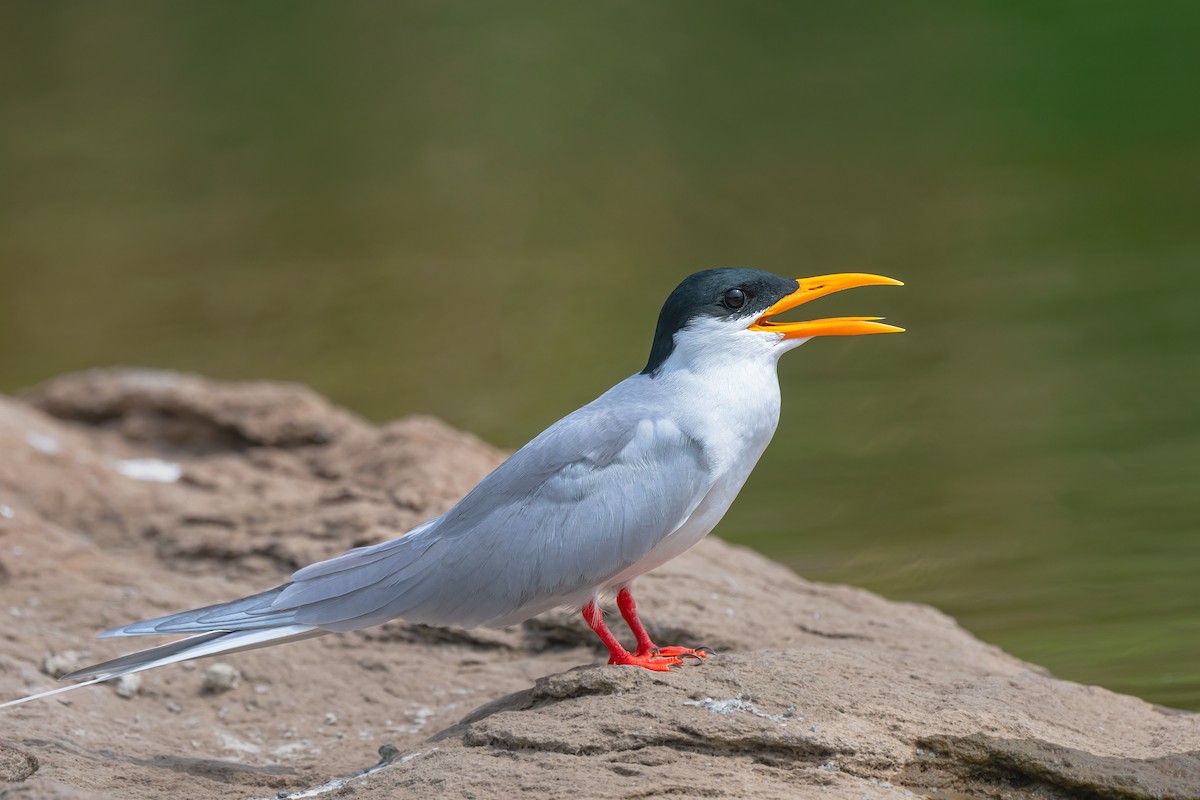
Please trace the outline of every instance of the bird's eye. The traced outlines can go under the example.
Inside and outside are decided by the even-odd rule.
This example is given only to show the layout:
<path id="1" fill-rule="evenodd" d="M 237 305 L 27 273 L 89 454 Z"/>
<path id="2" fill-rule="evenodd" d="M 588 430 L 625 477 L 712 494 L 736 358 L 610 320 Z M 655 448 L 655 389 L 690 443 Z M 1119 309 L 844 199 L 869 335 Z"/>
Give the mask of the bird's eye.
<path id="1" fill-rule="evenodd" d="M 746 295 L 743 289 L 737 288 L 732 288 L 725 292 L 721 301 L 722 305 L 732 310 L 736 310 L 742 308 L 746 301 Z"/>

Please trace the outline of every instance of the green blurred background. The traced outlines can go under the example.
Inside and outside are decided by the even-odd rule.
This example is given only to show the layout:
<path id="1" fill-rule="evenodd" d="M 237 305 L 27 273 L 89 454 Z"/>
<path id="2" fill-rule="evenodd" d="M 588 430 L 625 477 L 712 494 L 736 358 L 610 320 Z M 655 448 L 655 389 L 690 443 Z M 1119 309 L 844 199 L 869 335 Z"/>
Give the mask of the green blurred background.
<path id="1" fill-rule="evenodd" d="M 68 370 L 116 363 L 179 368 L 228 379 L 269 378 L 301 381 L 375 420 L 429 412 L 510 448 L 643 365 L 659 304 L 685 273 L 716 265 L 756 266 L 791 276 L 867 270 L 905 279 L 906 289 L 862 289 L 822 301 L 817 316 L 882 313 L 910 330 L 903 336 L 817 340 L 781 363 L 785 407 L 779 435 L 719 532 L 791 563 L 800 573 L 938 605 L 980 636 L 1066 677 L 1200 710 L 1200 46 L 1200 2 L 431 2 L 3 3 L 0 19 L 0 391 L 14 391 Z"/>

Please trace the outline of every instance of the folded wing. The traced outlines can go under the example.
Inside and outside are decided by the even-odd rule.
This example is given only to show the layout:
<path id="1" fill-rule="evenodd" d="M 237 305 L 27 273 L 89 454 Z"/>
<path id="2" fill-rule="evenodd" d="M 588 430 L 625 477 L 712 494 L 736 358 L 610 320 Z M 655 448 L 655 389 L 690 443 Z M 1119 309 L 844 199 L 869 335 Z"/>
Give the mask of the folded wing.
<path id="1" fill-rule="evenodd" d="M 521 620 L 598 586 L 637 562 L 688 518 L 712 483 L 701 446 L 664 415 L 626 405 L 621 416 L 592 405 L 559 421 L 495 470 L 449 512 L 396 539 L 356 550 L 295 572 L 289 584 L 240 600 L 124 626 L 105 633 L 114 636 L 261 629 L 300 624 L 328 631 L 355 630 L 398 617 L 429 624 L 504 624 Z"/>

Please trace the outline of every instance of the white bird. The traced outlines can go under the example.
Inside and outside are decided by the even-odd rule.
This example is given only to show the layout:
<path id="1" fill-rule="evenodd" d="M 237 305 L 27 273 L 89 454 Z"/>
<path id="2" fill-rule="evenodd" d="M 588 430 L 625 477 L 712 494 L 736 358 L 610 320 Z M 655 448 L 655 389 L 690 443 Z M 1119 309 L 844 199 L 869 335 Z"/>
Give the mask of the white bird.
<path id="1" fill-rule="evenodd" d="M 610 651 L 609 662 L 665 671 L 689 658 L 707 658 L 709 648 L 657 647 L 638 618 L 630 582 L 693 546 L 713 529 L 726 512 L 774 434 L 781 411 L 776 362 L 786 352 L 817 336 L 899 332 L 874 317 L 848 317 L 781 323 L 771 318 L 809 301 L 850 287 L 900 284 L 897 280 L 869 274 L 849 273 L 790 280 L 756 269 L 705 270 L 688 277 L 672 292 L 661 310 L 647 367 L 548 428 L 495 469 L 450 510 L 399 537 L 302 568 L 287 583 L 246 598 L 122 626 L 102 633 L 102 637 L 193 634 L 180 640 L 87 667 L 62 677 L 89 681 L 13 701 L 9 705 L 163 665 L 377 625 L 394 618 L 432 625 L 508 625 L 555 607 L 576 607 Z M 605 625 L 598 602 L 615 591 L 619 611 L 637 639 L 636 650 L 627 651 Z"/>

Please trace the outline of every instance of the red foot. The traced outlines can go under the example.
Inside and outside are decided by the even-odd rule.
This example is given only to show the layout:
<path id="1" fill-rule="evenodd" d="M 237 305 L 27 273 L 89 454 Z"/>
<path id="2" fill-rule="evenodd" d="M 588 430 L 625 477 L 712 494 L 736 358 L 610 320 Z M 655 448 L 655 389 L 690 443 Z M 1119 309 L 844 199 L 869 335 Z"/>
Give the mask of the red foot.
<path id="1" fill-rule="evenodd" d="M 669 646 L 667 647 L 659 647 L 650 651 L 651 655 L 659 656 L 676 657 L 682 656 L 687 657 L 694 657 L 703 659 L 715 654 L 711 648 L 706 647 L 690 648 L 678 646 Z"/>
<path id="2" fill-rule="evenodd" d="M 697 664 L 714 652 L 708 647 L 689 648 L 673 646 L 660 648 L 655 645 L 637 616 L 636 607 L 627 588 L 622 588 L 617 597 L 619 610 L 637 638 L 638 644 L 636 651 L 631 653 L 623 648 L 604 623 L 600 610 L 594 601 L 587 604 L 582 609 L 585 620 L 609 649 L 610 655 L 609 664 L 640 666 L 653 671 L 666 672 L 685 663 L 686 658 Z"/>
<path id="3" fill-rule="evenodd" d="M 683 660 L 677 657 L 654 654 L 639 655 L 625 651 L 617 653 L 611 653 L 608 663 L 612 664 L 639 666 L 653 671 L 668 672 L 674 667 L 683 665 Z"/>

